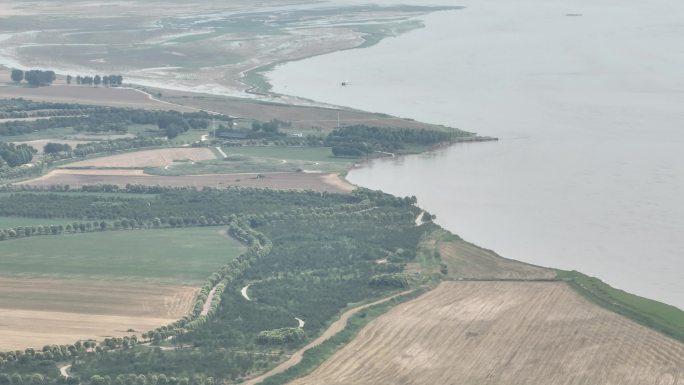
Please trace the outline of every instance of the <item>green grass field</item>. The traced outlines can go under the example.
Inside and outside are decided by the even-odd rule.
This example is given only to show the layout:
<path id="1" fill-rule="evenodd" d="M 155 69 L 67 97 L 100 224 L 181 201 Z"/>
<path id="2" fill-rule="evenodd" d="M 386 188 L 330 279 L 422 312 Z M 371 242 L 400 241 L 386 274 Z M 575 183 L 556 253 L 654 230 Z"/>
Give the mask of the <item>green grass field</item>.
<path id="1" fill-rule="evenodd" d="M 74 220 L 62 219 L 55 219 L 35 218 L 13 217 L 8 217 L 0 216 L 0 229 L 4 229 L 22 226 L 54 225 L 72 223 Z"/>
<path id="2" fill-rule="evenodd" d="M 221 227 L 148 230 L 114 231 L 54 236 L 40 236 L 0 242 L 0 276 L 19 277 L 114 279 L 143 281 L 181 285 L 196 285 L 201 283 L 220 266 L 231 260 L 242 252 L 243 246 L 237 241 L 224 234 Z"/>
<path id="3" fill-rule="evenodd" d="M 244 146 L 240 147 L 230 148 L 224 150 L 228 155 L 233 154 L 245 155 L 252 157 L 271 158 L 279 160 L 298 160 L 323 163 L 348 163 L 350 159 L 339 158 L 333 157 L 330 147 L 303 147 L 269 146 Z"/>
<path id="4" fill-rule="evenodd" d="M 167 169 L 163 168 L 148 168 L 145 172 L 158 175 L 185 175 L 196 174 L 262 172 L 294 172 L 298 170 L 305 170 L 323 172 L 344 172 L 358 159 L 340 158 L 333 157 L 330 148 L 326 147 L 259 146 L 242 146 L 244 147 L 226 148 L 222 149 L 227 155 L 227 159 L 214 160 L 191 163 L 178 163 Z"/>
<path id="5" fill-rule="evenodd" d="M 616 289 L 596 278 L 585 275 L 576 271 L 558 271 L 558 278 L 566 281 L 574 289 L 586 298 L 600 306 L 608 309 L 665 334 L 678 340 L 684 342 L 684 312 L 676 307 L 628 293 L 622 290 Z"/>
<path id="6" fill-rule="evenodd" d="M 73 128 L 49 128 L 51 129 L 41 130 L 26 134 L 10 136 L 2 136 L 2 141 L 10 142 L 27 141 L 45 139 L 66 139 L 68 136 L 78 134 Z"/>

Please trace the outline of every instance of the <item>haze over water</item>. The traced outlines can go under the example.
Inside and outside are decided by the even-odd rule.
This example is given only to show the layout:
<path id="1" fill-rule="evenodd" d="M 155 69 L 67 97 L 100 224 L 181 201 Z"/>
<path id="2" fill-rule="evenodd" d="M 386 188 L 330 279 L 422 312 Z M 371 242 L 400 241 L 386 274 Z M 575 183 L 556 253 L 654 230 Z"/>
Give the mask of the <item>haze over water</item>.
<path id="1" fill-rule="evenodd" d="M 500 138 L 500 142 L 463 144 L 422 155 L 375 160 L 351 172 L 348 177 L 353 183 L 399 195 L 416 195 L 421 206 L 438 215 L 438 223 L 470 241 L 508 257 L 546 266 L 578 270 L 598 277 L 618 288 L 684 308 L 684 44 L 683 2 L 674 0 L 637 1 L 581 0 L 574 1 L 534 0 L 502 1 L 468 0 L 457 3 L 467 9 L 436 13 L 423 18 L 427 27 L 383 42 L 371 48 L 340 52 L 279 66 L 270 76 L 276 92 L 446 125 Z M 341 80 L 350 80 L 351 87 L 339 87 Z"/>

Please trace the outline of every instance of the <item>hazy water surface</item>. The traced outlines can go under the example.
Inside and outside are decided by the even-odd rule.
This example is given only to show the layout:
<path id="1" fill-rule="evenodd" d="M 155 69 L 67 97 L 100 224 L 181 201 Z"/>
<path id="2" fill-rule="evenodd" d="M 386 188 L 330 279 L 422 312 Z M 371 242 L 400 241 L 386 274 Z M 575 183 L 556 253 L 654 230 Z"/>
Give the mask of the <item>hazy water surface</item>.
<path id="1" fill-rule="evenodd" d="M 510 257 L 542 265 L 580 270 L 629 291 L 684 308 L 684 44 L 683 2 L 671 0 L 613 2 L 608 0 L 546 1 L 524 0 L 512 1 L 468 0 L 453 5 L 467 5 L 467 9 L 437 13 L 424 18 L 427 28 L 386 40 L 374 47 L 331 54 L 281 66 L 270 75 L 276 91 L 322 101 L 460 127 L 472 131 L 501 138 L 500 142 L 457 145 L 428 154 L 374 161 L 349 173 L 351 182 L 401 195 L 418 195 L 420 205 L 437 214 L 439 223 L 469 240 Z M 351 87 L 339 87 L 341 80 L 350 80 Z"/>

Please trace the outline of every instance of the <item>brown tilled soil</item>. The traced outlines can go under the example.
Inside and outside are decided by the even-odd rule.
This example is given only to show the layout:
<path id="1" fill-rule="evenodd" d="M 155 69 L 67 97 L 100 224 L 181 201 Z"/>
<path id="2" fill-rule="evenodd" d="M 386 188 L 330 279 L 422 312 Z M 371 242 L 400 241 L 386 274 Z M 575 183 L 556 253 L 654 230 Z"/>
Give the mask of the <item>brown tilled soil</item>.
<path id="1" fill-rule="evenodd" d="M 398 128 L 410 128 L 445 129 L 441 126 L 437 126 L 387 115 L 354 110 L 292 105 L 283 103 L 268 103 L 247 99 L 232 98 L 209 95 L 193 94 L 180 91 L 166 90 L 159 90 L 163 92 L 163 100 L 187 106 L 244 118 L 265 121 L 275 119 L 292 122 L 294 128 L 309 129 L 316 127 L 326 131 L 332 130 L 338 126 L 338 112 L 341 125 L 354 125 L 361 124 L 371 126 Z"/>
<path id="2" fill-rule="evenodd" d="M 561 282 L 447 282 L 417 299 L 398 306 L 372 322 L 349 344 L 309 375 L 291 383 L 296 385 L 311 384 L 343 385 L 392 384 L 432 385 L 437 384 L 520 385 L 537 384 L 647 385 L 656 384 L 679 385 L 684 378 L 684 345 L 588 302 Z"/>
<path id="3" fill-rule="evenodd" d="M 212 150 L 208 148 L 196 148 L 188 147 L 186 148 L 169 148 L 139 151 L 108 156 L 89 159 L 68 164 L 64 167 L 103 167 L 114 168 L 119 167 L 123 168 L 134 167 L 161 167 L 173 164 L 174 161 L 199 161 L 216 159 L 216 156 Z"/>
<path id="4" fill-rule="evenodd" d="M 37 101 L 64 103 L 74 103 L 81 104 L 96 105 L 164 110 L 175 110 L 185 112 L 194 112 L 196 109 L 181 106 L 177 106 L 151 99 L 145 94 L 135 90 L 124 88 L 91 87 L 87 86 L 65 85 L 53 85 L 48 87 L 0 86 L 0 98 L 22 98 Z"/>
<path id="5" fill-rule="evenodd" d="M 205 110 L 242 118 L 264 121 L 275 119 L 291 122 L 294 129 L 304 129 L 319 128 L 324 131 L 330 131 L 338 126 L 338 120 L 343 125 L 363 125 L 394 128 L 421 128 L 443 130 L 443 126 L 433 125 L 383 114 L 354 110 L 295 105 L 284 103 L 266 103 L 247 98 L 237 98 L 162 89 L 150 89 L 151 92 L 160 92 L 164 96 L 158 100 L 153 99 L 144 93 L 130 88 L 110 88 L 55 84 L 51 86 L 34 88 L 29 87 L 5 86 L 0 85 L 0 98 L 22 98 L 37 101 L 72 103 L 163 110 L 174 110 L 184 112 L 195 112 L 199 110 Z M 7 73 L 5 78 L 9 77 L 8 69 L 0 69 L 0 74 Z"/>
<path id="6" fill-rule="evenodd" d="M 114 184 L 122 187 L 128 184 L 138 184 L 150 186 L 162 186 L 181 187 L 185 186 L 204 187 L 220 187 L 235 186 L 265 188 L 288 190 L 310 190 L 343 193 L 347 193 L 353 190 L 354 186 L 343 181 L 336 176 L 332 177 L 327 174 L 299 173 L 291 172 L 263 173 L 213 174 L 178 176 L 161 176 L 144 174 L 143 170 L 131 169 L 79 170 L 58 169 L 38 178 L 18 183 L 20 185 L 44 186 L 55 185 L 68 185 L 72 188 L 79 188 L 84 185 L 107 184 Z"/>
<path id="7" fill-rule="evenodd" d="M 134 283 L 122 281 L 106 281 L 59 279 L 0 278 L 0 351 L 23 349 L 29 347 L 40 348 L 47 344 L 71 343 L 80 339 L 101 339 L 108 336 L 120 336 L 136 334 L 167 324 L 183 316 L 193 308 L 198 288 Z M 134 329 L 137 333 L 127 331 Z"/>

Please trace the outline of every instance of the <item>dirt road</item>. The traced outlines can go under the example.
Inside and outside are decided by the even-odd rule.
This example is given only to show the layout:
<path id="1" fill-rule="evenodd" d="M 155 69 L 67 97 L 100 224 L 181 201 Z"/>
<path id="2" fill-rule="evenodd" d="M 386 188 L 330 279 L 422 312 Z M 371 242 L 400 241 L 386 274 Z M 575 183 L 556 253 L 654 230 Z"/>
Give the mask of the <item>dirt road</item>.
<path id="1" fill-rule="evenodd" d="M 249 297 L 247 293 L 248 287 L 249 289 L 250 284 L 249 284 L 245 286 L 241 289 L 241 295 L 248 301 L 252 301 Z"/>
<path id="2" fill-rule="evenodd" d="M 206 316 L 211 308 L 213 300 L 217 288 L 218 287 L 214 286 L 209 293 L 207 298 L 203 306 L 203 308 L 200 315 L 205 316 Z"/>
<path id="3" fill-rule="evenodd" d="M 359 306 L 348 310 L 342 314 L 338 320 L 332 323 L 328 329 L 323 332 L 323 334 L 301 349 L 292 354 L 288 360 L 282 363 L 273 369 L 257 377 L 248 380 L 242 383 L 242 385 L 255 385 L 269 377 L 283 372 L 291 367 L 296 365 L 302 360 L 304 352 L 314 347 L 319 345 L 345 328 L 350 317 L 362 310 L 388 301 L 399 296 L 410 293 L 412 289 L 404 292 L 393 295 L 377 301 Z"/>

